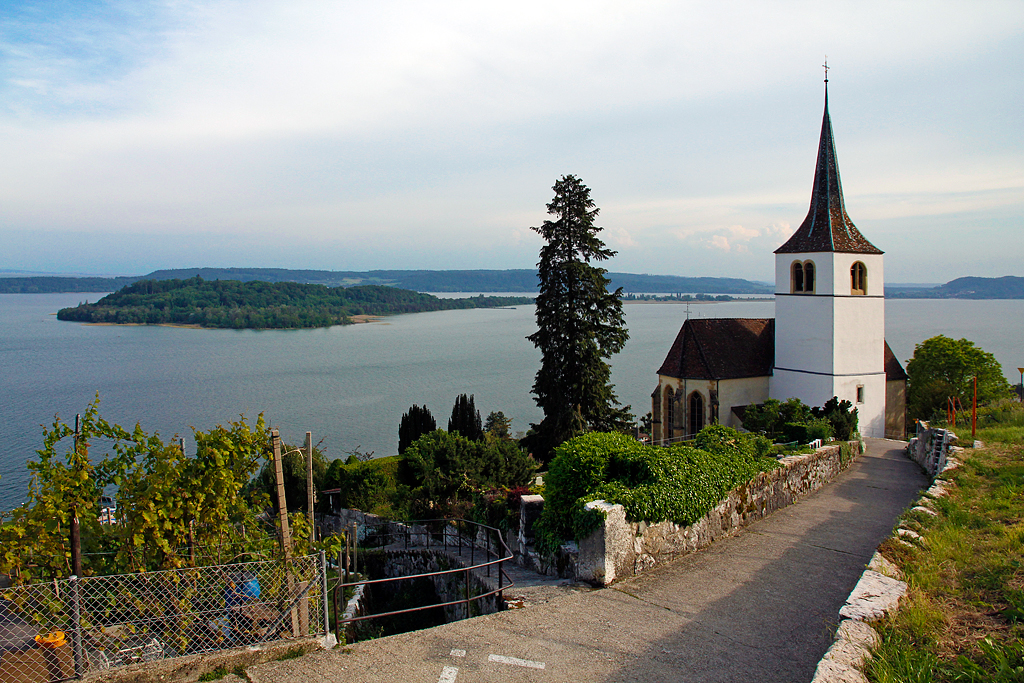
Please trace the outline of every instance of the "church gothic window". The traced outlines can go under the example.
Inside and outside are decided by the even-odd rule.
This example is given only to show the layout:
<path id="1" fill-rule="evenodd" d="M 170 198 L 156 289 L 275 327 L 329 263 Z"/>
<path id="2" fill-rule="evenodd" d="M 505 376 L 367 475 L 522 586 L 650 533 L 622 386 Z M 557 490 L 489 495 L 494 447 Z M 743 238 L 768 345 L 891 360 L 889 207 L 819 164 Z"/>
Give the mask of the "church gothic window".
<path id="1" fill-rule="evenodd" d="M 863 263 L 858 261 L 853 264 L 851 268 L 851 293 L 854 295 L 867 295 L 867 271 L 866 267 Z"/>
<path id="2" fill-rule="evenodd" d="M 810 261 L 801 262 L 797 261 L 791 265 L 791 293 L 814 293 L 815 277 L 814 263 Z"/>
<path id="3" fill-rule="evenodd" d="M 704 426 L 705 422 L 705 412 L 703 396 L 699 392 L 695 391 L 690 394 L 688 403 L 689 423 L 689 434 L 693 435 L 700 431 Z"/>
<path id="4" fill-rule="evenodd" d="M 675 418 L 675 402 L 673 388 L 670 386 L 665 388 L 664 413 L 665 417 L 664 426 L 664 437 L 668 439 L 672 438 Z"/>

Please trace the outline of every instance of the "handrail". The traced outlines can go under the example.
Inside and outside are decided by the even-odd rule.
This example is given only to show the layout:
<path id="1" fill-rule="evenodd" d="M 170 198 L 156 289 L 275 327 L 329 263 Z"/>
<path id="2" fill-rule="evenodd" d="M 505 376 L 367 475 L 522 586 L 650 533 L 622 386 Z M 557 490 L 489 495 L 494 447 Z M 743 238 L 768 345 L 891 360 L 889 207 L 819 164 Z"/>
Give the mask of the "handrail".
<path id="1" fill-rule="evenodd" d="M 335 583 L 335 590 L 411 579 L 426 578 L 463 572 L 466 578 L 466 597 L 462 599 L 376 614 L 344 618 L 336 613 L 336 630 L 340 633 L 342 628 L 354 622 L 461 604 L 468 604 L 496 594 L 500 597 L 504 590 L 515 584 L 504 570 L 504 562 L 514 559 L 499 529 L 480 523 L 460 518 L 413 520 L 402 522 L 387 520 L 376 522 L 364 522 L 362 526 L 374 528 L 384 527 L 386 531 L 382 535 L 386 540 L 381 550 L 396 550 L 388 547 L 392 538 L 398 536 L 406 540 L 404 549 L 408 549 L 408 539 L 417 536 L 426 536 L 426 549 L 431 549 L 430 541 L 433 534 L 428 525 L 440 523 L 442 540 L 438 545 L 447 553 L 449 548 L 449 534 L 453 527 L 458 539 L 457 547 L 461 558 L 464 537 L 463 532 L 465 525 L 471 525 L 475 532 L 468 541 L 470 552 L 473 559 L 477 547 L 485 552 L 486 561 L 477 563 L 471 558 L 469 566 L 404 576 Z M 486 568 L 489 577 L 491 565 L 498 565 L 497 588 L 470 597 L 469 576 L 472 571 Z M 477 532 L 481 529 L 488 531 L 486 547 L 477 544 Z M 497 549 L 503 551 L 501 555 L 492 548 L 490 532 L 496 532 L 500 545 Z M 393 532 L 389 530 L 391 525 L 405 528 Z M 492 553 L 497 559 L 490 560 Z"/>

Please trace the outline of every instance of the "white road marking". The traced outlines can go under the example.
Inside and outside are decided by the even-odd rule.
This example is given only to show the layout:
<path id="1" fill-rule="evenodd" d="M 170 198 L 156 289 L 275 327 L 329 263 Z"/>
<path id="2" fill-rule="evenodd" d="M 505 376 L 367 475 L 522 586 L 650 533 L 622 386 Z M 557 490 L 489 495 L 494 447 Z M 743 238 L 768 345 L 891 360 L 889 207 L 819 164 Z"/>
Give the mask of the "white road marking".
<path id="1" fill-rule="evenodd" d="M 449 656 L 458 657 L 466 657 L 466 651 L 462 649 L 452 649 Z"/>
<path id="2" fill-rule="evenodd" d="M 501 655 L 489 654 L 489 661 L 518 666 L 529 668 L 541 669 L 545 669 L 545 663 L 504 656 Z"/>
<path id="3" fill-rule="evenodd" d="M 443 669 L 440 677 L 438 683 L 454 683 L 459 669 L 455 667 L 445 666 Z"/>

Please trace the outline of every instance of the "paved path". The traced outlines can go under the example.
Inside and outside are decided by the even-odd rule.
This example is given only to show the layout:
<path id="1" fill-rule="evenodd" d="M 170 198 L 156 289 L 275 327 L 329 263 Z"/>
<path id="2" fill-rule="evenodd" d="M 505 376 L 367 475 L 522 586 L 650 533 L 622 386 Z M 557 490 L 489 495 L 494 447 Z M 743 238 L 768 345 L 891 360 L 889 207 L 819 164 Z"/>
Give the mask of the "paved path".
<path id="1" fill-rule="evenodd" d="M 900 442 L 868 440 L 868 452 L 835 481 L 797 503 L 700 552 L 600 591 L 568 586 L 527 589 L 527 607 L 314 654 L 294 660 L 264 664 L 247 671 L 253 683 L 303 681 L 427 682 L 432 683 L 612 681 L 806 682 L 811 679 L 817 662 L 831 642 L 838 612 L 877 545 L 890 533 L 897 515 L 910 504 L 926 481 L 918 466 L 904 456 Z"/>

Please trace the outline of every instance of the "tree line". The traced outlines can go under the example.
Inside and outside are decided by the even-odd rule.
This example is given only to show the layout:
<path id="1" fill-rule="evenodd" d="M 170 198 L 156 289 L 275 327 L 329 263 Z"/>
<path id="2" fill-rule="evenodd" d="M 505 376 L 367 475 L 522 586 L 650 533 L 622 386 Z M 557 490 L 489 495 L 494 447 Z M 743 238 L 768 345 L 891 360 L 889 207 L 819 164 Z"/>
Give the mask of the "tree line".
<path id="1" fill-rule="evenodd" d="M 250 329 L 285 329 L 322 327 L 351 323 L 352 316 L 364 315 L 374 316 L 444 310 L 496 307 L 529 303 L 533 300 L 527 297 L 474 297 L 462 299 L 440 299 L 431 295 L 387 286 L 371 285 L 346 288 L 301 283 L 224 280 L 207 281 L 198 276 L 185 280 L 142 280 L 104 297 L 98 301 L 60 310 L 57 316 L 60 320 L 82 322 L 124 324 L 178 324 L 217 328 Z"/>

